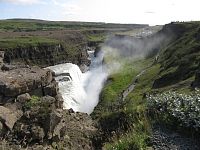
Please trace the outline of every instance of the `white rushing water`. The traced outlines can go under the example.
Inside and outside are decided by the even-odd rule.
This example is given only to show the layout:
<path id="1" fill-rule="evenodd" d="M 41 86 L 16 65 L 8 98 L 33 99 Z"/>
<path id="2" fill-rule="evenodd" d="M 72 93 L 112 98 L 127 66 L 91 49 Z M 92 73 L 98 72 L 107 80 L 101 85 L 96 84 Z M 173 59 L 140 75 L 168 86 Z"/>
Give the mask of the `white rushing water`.
<path id="1" fill-rule="evenodd" d="M 91 59 L 91 63 L 89 71 L 82 73 L 78 66 L 74 64 L 70 63 L 67 63 L 53 66 L 49 67 L 48 68 L 55 72 L 56 76 L 56 82 L 57 80 L 59 86 L 59 90 L 64 100 L 64 109 L 68 109 L 72 108 L 74 111 L 83 112 L 90 114 L 98 103 L 99 99 L 99 95 L 103 86 L 104 83 L 107 77 L 107 72 L 106 72 L 102 63 L 103 57 L 103 53 L 99 53 L 98 57 L 94 57 L 94 51 L 90 51 L 88 52 L 89 54 Z"/>

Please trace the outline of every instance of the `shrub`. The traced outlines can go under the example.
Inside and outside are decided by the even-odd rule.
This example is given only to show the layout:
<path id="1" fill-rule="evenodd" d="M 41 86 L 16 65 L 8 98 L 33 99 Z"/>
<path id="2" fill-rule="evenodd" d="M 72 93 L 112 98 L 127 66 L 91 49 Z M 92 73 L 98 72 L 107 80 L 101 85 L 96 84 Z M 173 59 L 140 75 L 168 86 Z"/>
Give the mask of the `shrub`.
<path id="1" fill-rule="evenodd" d="M 39 104 L 40 100 L 40 97 L 36 96 L 33 95 L 31 98 L 31 100 L 25 103 L 25 107 L 28 108 L 30 108 Z"/>
<path id="2" fill-rule="evenodd" d="M 188 95 L 186 94 L 181 94 L 174 92 L 165 92 L 165 93 L 154 95 L 147 96 L 147 102 L 148 108 L 151 112 L 152 111 L 162 117 L 171 121 L 175 121 L 172 123 L 178 123 L 180 126 L 185 127 L 192 128 L 198 131 L 200 128 L 200 94 L 196 93 Z"/>

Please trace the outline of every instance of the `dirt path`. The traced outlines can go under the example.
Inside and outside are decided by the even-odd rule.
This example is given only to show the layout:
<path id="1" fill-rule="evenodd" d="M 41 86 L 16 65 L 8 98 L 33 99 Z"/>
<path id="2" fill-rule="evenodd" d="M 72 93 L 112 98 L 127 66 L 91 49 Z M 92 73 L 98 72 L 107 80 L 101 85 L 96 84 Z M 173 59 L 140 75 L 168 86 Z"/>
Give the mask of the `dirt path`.
<path id="1" fill-rule="evenodd" d="M 132 83 L 129 85 L 127 89 L 123 91 L 121 95 L 122 95 L 122 100 L 124 101 L 129 94 L 129 93 L 133 91 L 137 83 L 139 77 L 145 73 L 150 66 L 148 67 L 142 71 L 134 78 Z"/>

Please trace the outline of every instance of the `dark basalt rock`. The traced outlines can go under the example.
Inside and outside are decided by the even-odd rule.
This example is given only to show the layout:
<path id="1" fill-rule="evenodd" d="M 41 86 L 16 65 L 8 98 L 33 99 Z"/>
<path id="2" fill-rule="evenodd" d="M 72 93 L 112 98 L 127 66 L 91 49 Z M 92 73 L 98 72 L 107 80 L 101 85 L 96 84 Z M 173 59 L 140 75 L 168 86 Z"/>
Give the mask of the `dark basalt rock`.
<path id="1" fill-rule="evenodd" d="M 22 147 L 26 147 L 30 144 L 29 149 L 36 147 L 36 143 L 41 144 L 41 148 L 45 149 L 47 147 L 50 149 L 55 149 L 62 146 L 62 149 L 73 149 L 77 150 L 82 149 L 88 150 L 89 149 L 93 149 L 91 138 L 96 134 L 96 129 L 94 124 L 92 120 L 89 115 L 82 113 L 76 113 L 70 109 L 70 111 L 61 109 L 57 109 L 55 106 L 56 103 L 54 98 L 49 96 L 45 96 L 40 99 L 38 104 L 33 106 L 29 109 L 24 109 L 24 114 L 14 125 L 8 137 L 4 138 L 9 142 L 13 143 L 13 141 L 17 145 L 21 145 Z M 4 130 L 2 126 L 0 126 L 0 130 Z M 48 145 L 45 144 L 48 143 Z"/>
<path id="2" fill-rule="evenodd" d="M 86 48 L 86 44 L 80 45 L 74 49 L 74 47 L 69 49 L 65 46 L 61 44 L 56 43 L 54 44 L 39 44 L 35 46 L 33 45 L 28 45 L 23 47 L 19 47 L 7 49 L 4 49 L 4 55 L 3 62 L 11 64 L 14 63 L 18 62 L 22 64 L 29 65 L 34 66 L 32 65 L 37 65 L 41 67 L 45 67 L 54 65 L 62 63 L 70 62 L 79 65 L 84 64 L 88 66 L 90 63 L 89 59 L 88 61 L 88 56 Z M 71 54 L 71 51 L 77 51 L 73 54 Z"/>
<path id="3" fill-rule="evenodd" d="M 54 96 L 53 97 L 57 95 L 58 93 L 58 88 L 59 90 L 58 85 L 58 84 L 54 79 L 51 83 L 43 88 L 44 92 L 44 95 Z"/>
<path id="4" fill-rule="evenodd" d="M 193 81 L 191 86 L 194 88 L 196 87 L 200 87 L 200 71 L 198 71 L 197 73 L 196 71 L 195 80 L 196 81 Z"/>

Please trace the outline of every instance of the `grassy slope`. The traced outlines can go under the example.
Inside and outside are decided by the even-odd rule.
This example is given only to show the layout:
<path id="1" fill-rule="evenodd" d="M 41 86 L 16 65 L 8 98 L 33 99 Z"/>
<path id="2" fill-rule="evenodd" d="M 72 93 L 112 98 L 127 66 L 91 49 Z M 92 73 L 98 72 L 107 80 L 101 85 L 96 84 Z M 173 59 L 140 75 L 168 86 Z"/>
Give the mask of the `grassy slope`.
<path id="1" fill-rule="evenodd" d="M 82 44 L 82 42 L 102 43 L 105 39 L 107 34 L 110 33 L 123 30 L 129 30 L 142 27 L 147 25 L 139 25 L 135 24 L 131 25 L 121 24 L 111 24 L 101 23 L 79 22 L 57 22 L 38 20 L 27 20 L 15 19 L 13 20 L 0 20 L 0 48 L 14 48 L 18 45 L 19 46 L 25 46 L 25 44 L 34 46 L 35 44 L 40 43 L 52 44 L 53 43 L 58 41 L 56 40 L 63 41 L 68 45 L 69 49 L 74 46 L 78 40 L 78 44 Z"/>
<path id="2" fill-rule="evenodd" d="M 118 150 L 127 149 L 146 149 L 148 139 L 151 134 L 151 125 L 150 116 L 147 117 L 147 107 L 146 102 L 145 95 L 151 93 L 161 93 L 165 91 L 177 91 L 180 93 L 190 93 L 194 91 L 190 86 L 192 81 L 194 81 L 194 75 L 195 71 L 199 69 L 200 47 L 199 48 L 200 36 L 200 31 L 199 22 L 194 22 L 192 23 L 176 23 L 178 27 L 181 26 L 184 28 L 183 34 L 179 35 L 176 40 L 175 40 L 165 48 L 161 50 L 160 55 L 159 62 L 156 63 L 146 71 L 143 75 L 139 77 L 138 82 L 135 88 L 128 96 L 125 101 L 120 106 L 116 105 L 118 98 L 117 98 L 123 89 L 128 86 L 131 80 L 130 76 L 134 77 L 139 71 L 136 66 L 139 66 L 144 68 L 146 60 L 140 60 L 138 64 L 134 62 L 128 62 L 124 68 L 117 74 L 111 76 L 110 79 L 109 84 L 106 85 L 102 92 L 102 99 L 99 105 L 95 111 L 100 118 L 100 122 L 107 123 L 116 124 L 109 120 L 118 113 L 122 113 L 123 112 L 125 120 L 121 125 L 128 124 L 129 130 L 124 130 L 123 126 L 118 133 L 110 136 L 110 140 L 106 141 L 105 142 L 103 147 L 106 149 L 120 149 Z M 154 82 L 160 79 L 164 79 L 164 84 L 159 88 L 153 89 Z M 172 74 L 171 78 L 168 78 L 167 74 Z M 130 70 L 130 66 L 134 66 L 132 71 Z M 113 105 L 117 107 L 117 109 L 113 109 Z M 183 71 L 187 71 L 186 73 Z"/>
<path id="3" fill-rule="evenodd" d="M 106 130 L 106 135 L 110 139 L 106 139 L 103 147 L 106 149 L 140 149 L 146 147 L 146 143 L 145 142 L 148 138 L 150 131 L 148 120 L 145 113 L 145 106 L 143 100 L 138 97 L 135 101 L 134 97 L 130 97 L 123 102 L 119 101 L 119 97 L 125 88 L 126 89 L 136 76 L 137 75 L 150 64 L 154 61 L 151 59 L 145 60 L 142 58 L 137 58 L 132 60 L 128 59 L 120 60 L 123 64 L 119 72 L 114 74 L 110 76 L 108 84 L 104 88 L 101 96 L 101 100 L 94 113 L 92 114 L 95 119 L 96 116 L 99 120 L 100 124 L 102 124 L 102 128 Z M 111 134 L 109 133 L 115 131 L 115 134 Z M 107 124 L 106 126 L 103 124 Z M 141 95 L 142 97 L 142 92 Z"/>
<path id="4" fill-rule="evenodd" d="M 114 140 L 105 144 L 105 148 L 108 149 L 116 149 L 120 150 L 133 149 L 145 149 L 147 146 L 147 142 L 149 138 L 151 131 L 151 125 L 146 113 L 146 102 L 143 97 L 145 92 L 150 92 L 151 88 L 153 84 L 153 80 L 154 80 L 159 71 L 159 66 L 158 64 L 149 68 L 145 73 L 145 74 L 140 76 L 138 80 L 138 83 L 135 88 L 134 91 L 129 94 L 125 101 L 125 103 L 121 109 L 126 115 L 130 127 L 125 133 L 121 134 L 116 138 L 116 137 L 113 138 Z M 141 62 L 142 64 L 147 60 L 140 60 L 140 64 Z"/>
<path id="5" fill-rule="evenodd" d="M 48 30 L 61 29 L 59 30 L 68 29 L 85 29 L 98 28 L 103 29 L 107 28 L 125 29 L 130 28 L 128 29 L 137 28 L 148 26 L 145 24 L 114 24 L 108 23 L 83 22 L 77 22 L 59 21 L 48 21 L 40 20 L 22 19 L 12 19 L 10 20 L 0 20 L 0 29 L 2 30 L 25 31 L 29 31 L 44 30 Z"/>
<path id="6" fill-rule="evenodd" d="M 185 26 L 185 32 L 176 40 L 172 43 L 165 49 L 161 50 L 159 61 L 161 65 L 161 71 L 159 75 L 158 79 L 155 84 L 155 87 L 163 87 L 175 84 L 192 77 L 194 76 L 195 72 L 199 67 L 200 57 L 200 23 L 198 22 L 194 22 L 192 23 L 177 23 L 177 26 Z"/>
<path id="7" fill-rule="evenodd" d="M 26 37 L 27 36 L 23 37 L 19 37 L 9 38 L 4 38 L 0 39 L 0 48 L 3 49 L 9 48 L 24 47 L 31 45 L 32 46 L 37 46 L 39 44 L 44 44 L 49 45 L 58 44 L 59 42 L 59 41 L 55 39 L 51 39 L 43 37 L 38 37 L 32 36 Z"/>

